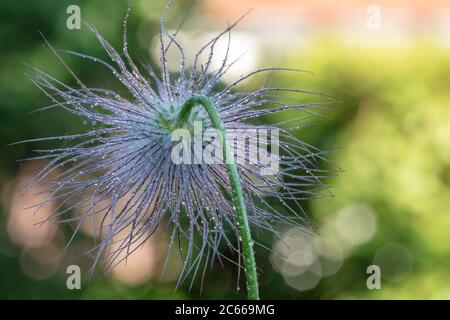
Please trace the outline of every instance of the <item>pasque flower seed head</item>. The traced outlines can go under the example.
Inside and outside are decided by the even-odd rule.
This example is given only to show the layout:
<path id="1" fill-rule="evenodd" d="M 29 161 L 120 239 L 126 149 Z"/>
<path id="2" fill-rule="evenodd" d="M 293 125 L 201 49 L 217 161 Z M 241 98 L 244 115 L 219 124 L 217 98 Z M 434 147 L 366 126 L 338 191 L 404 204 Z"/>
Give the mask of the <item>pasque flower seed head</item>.
<path id="1" fill-rule="evenodd" d="M 249 153 L 249 145 L 254 144 L 256 153 L 268 152 L 269 139 L 261 144 L 260 135 L 250 135 L 243 141 L 237 142 L 235 155 L 250 225 L 256 230 L 265 230 L 277 236 L 282 225 L 308 228 L 308 222 L 299 202 L 320 196 L 324 180 L 331 171 L 319 168 L 319 162 L 326 161 L 325 153 L 296 138 L 291 132 L 297 123 L 318 115 L 320 108 L 332 101 L 325 96 L 322 103 L 289 104 L 294 95 L 317 94 L 297 89 L 262 87 L 249 92 L 237 91 L 238 85 L 257 74 L 274 71 L 288 72 L 293 70 L 277 68 L 264 68 L 245 75 L 228 85 L 223 85 L 222 78 L 233 65 L 233 61 L 229 61 L 230 35 L 238 20 L 203 46 L 195 56 L 191 67 L 187 67 L 184 49 L 177 39 L 181 24 L 175 33 L 168 33 L 164 23 L 171 1 L 162 16 L 159 41 L 161 53 L 160 72 L 155 71 L 148 64 L 141 68 L 134 63 L 128 52 L 126 37 L 127 16 L 125 20 L 124 43 L 121 52 L 116 51 L 92 26 L 86 24 L 109 56 L 109 61 L 71 51 L 58 52 L 49 46 L 63 63 L 62 54 L 68 54 L 99 63 L 111 71 L 111 76 L 119 80 L 128 93 L 124 95 L 104 88 L 89 88 L 66 66 L 79 85 L 72 87 L 35 68 L 32 80 L 54 103 L 51 107 L 58 107 L 91 123 L 87 131 L 77 134 L 29 140 L 27 141 L 64 140 L 64 145 L 57 149 L 37 150 L 40 154 L 32 159 L 47 159 L 47 164 L 36 176 L 32 184 L 47 183 L 51 196 L 46 201 L 57 200 L 59 204 L 49 217 L 74 225 L 76 232 L 86 221 L 91 223 L 96 240 L 92 251 L 96 257 L 92 269 L 103 259 L 106 272 L 117 265 L 145 243 L 159 227 L 168 230 L 170 247 L 167 257 L 174 246 L 180 249 L 183 263 L 179 284 L 190 274 L 205 274 L 205 269 L 217 262 L 232 262 L 242 269 L 239 225 L 233 205 L 230 182 L 225 163 L 208 164 L 202 163 L 174 163 L 172 156 L 174 144 L 172 132 L 181 128 L 193 128 L 196 121 L 201 121 L 204 130 L 212 124 L 204 109 L 195 107 L 190 117 L 181 125 L 177 121 L 181 108 L 192 95 L 207 96 L 215 105 L 227 130 L 251 132 L 276 132 L 280 144 L 273 147 L 278 148 L 280 156 L 275 155 L 279 165 L 278 171 L 268 175 L 262 172 L 265 165 L 258 156 L 246 162 L 238 158 Z M 228 40 L 228 48 L 220 68 L 214 69 L 212 62 L 217 44 L 223 38 Z M 179 73 L 175 75 L 168 72 L 168 50 L 177 50 L 181 58 Z M 275 124 L 266 123 L 272 114 L 284 113 L 292 117 L 287 121 Z M 256 237 L 253 244 L 264 246 Z M 283 98 L 282 93 L 290 93 L 290 98 Z M 47 180 L 57 170 L 57 177 Z M 43 206 L 44 202 L 36 205 L 36 210 Z M 200 63 L 201 58 L 206 56 L 206 62 Z M 71 215 L 74 210 L 82 214 Z"/>

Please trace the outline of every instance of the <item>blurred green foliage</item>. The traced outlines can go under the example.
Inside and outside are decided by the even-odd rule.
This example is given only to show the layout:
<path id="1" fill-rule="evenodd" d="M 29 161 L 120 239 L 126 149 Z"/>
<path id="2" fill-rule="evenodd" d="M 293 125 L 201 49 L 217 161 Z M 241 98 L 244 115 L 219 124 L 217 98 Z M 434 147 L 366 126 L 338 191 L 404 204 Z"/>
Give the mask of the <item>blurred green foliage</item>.
<path id="1" fill-rule="evenodd" d="M 268 251 L 258 250 L 257 259 L 261 271 L 261 295 L 265 298 L 390 298 L 450 298 L 450 214 L 450 91 L 450 51 L 422 39 L 411 47 L 389 48 L 362 48 L 342 44 L 336 37 L 323 37 L 300 52 L 291 52 L 283 65 L 314 71 L 315 75 L 291 74 L 274 75 L 271 81 L 280 87 L 292 87 L 325 92 L 342 102 L 336 106 L 332 120 L 323 120 L 319 125 L 296 131 L 297 136 L 318 147 L 329 150 L 334 161 L 345 171 L 329 181 L 335 197 L 305 204 L 315 224 L 319 227 L 346 205 L 364 202 L 374 210 L 378 224 L 377 232 L 369 242 L 352 249 L 338 273 L 324 279 L 312 290 L 299 292 L 289 287 L 271 265 Z M 122 23 L 127 4 L 119 2 L 107 6 L 101 1 L 44 1 L 29 1 L 20 7 L 15 1 L 2 1 L 0 5 L 0 188 L 5 199 L 8 181 L 14 178 L 19 168 L 16 160 L 28 157 L 39 144 L 8 146 L 11 142 L 29 138 L 60 135 L 75 131 L 84 125 L 60 111 L 45 112 L 31 115 L 27 113 L 50 102 L 25 76 L 30 70 L 23 62 L 36 66 L 64 82 L 75 84 L 73 80 L 44 43 L 38 32 L 39 29 L 54 47 L 105 57 L 104 53 L 92 34 L 85 29 L 73 32 L 65 28 L 66 9 L 69 4 L 78 3 L 83 9 L 83 19 L 93 22 L 99 31 L 117 48 L 121 45 Z M 217 298 L 244 298 L 244 293 L 236 293 L 236 272 L 231 268 L 210 270 L 201 296 L 198 285 L 190 292 L 184 287 L 174 293 L 174 284 L 153 282 L 135 287 L 122 284 L 111 277 L 83 283 L 83 290 L 66 290 L 64 269 L 51 278 L 39 281 L 25 275 L 20 266 L 21 249 L 10 243 L 6 229 L 8 208 L 3 204 L 0 217 L 0 298 L 114 298 L 118 299 Z M 377 249 L 391 242 L 404 245 L 413 256 L 413 268 L 406 278 L 396 281 L 382 280 L 382 290 L 368 290 L 366 286 L 366 267 L 373 263 Z M 158 19 L 162 6 L 160 2 L 140 1 L 133 12 L 130 23 L 130 46 L 134 58 L 148 57 L 148 44 L 158 30 Z M 105 70 L 94 64 L 68 57 L 66 61 L 80 78 L 92 86 L 118 87 Z M 145 27 L 139 22 L 147 20 Z"/>

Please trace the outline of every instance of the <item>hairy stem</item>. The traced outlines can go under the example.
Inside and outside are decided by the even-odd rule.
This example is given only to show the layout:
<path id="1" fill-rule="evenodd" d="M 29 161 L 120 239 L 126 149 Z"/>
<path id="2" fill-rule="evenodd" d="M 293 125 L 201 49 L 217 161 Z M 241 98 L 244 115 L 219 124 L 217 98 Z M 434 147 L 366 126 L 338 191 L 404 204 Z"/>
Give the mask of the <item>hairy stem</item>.
<path id="1" fill-rule="evenodd" d="M 247 290 L 248 298 L 252 300 L 259 300 L 258 284 L 252 238 L 245 204 L 236 163 L 228 140 L 227 139 L 225 127 L 215 106 L 208 97 L 201 95 L 194 95 L 184 103 L 179 114 L 178 123 L 181 124 L 185 123 L 188 119 L 192 109 L 196 105 L 203 105 L 208 114 L 214 127 L 221 133 L 224 158 L 226 164 L 232 190 L 233 200 L 239 224 L 240 240 L 242 245 L 247 285 Z"/>

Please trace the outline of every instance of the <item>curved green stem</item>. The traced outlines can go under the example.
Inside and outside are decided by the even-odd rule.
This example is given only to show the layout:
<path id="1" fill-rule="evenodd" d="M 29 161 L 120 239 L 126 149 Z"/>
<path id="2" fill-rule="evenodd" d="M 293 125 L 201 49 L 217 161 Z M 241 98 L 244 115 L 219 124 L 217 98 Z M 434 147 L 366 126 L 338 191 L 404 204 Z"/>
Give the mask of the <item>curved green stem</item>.
<path id="1" fill-rule="evenodd" d="M 196 105 L 202 105 L 207 112 L 213 125 L 220 133 L 222 137 L 222 145 L 225 163 L 226 163 L 232 191 L 233 200 L 239 224 L 240 238 L 242 246 L 246 274 L 248 298 L 252 300 L 259 299 L 258 283 L 257 279 L 256 266 L 253 247 L 253 242 L 249 225 L 246 208 L 237 168 L 231 148 L 228 140 L 227 140 L 225 127 L 215 106 L 208 97 L 201 95 L 195 95 L 188 99 L 183 106 L 179 114 L 178 123 L 181 124 L 187 121 L 192 109 Z"/>

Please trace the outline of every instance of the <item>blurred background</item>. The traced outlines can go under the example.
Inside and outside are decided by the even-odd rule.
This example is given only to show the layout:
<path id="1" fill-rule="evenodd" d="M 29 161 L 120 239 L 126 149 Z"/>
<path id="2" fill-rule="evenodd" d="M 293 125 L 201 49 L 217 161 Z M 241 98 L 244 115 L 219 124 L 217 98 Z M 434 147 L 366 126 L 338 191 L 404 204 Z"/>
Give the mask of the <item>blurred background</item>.
<path id="1" fill-rule="evenodd" d="M 198 0 L 179 36 L 189 54 L 250 9 L 254 10 L 233 30 L 231 59 L 245 53 L 224 82 L 261 67 L 271 66 L 305 69 L 315 74 L 291 73 L 273 74 L 269 83 L 274 86 L 320 91 L 339 99 L 331 120 L 321 119 L 320 124 L 295 131 L 296 136 L 322 149 L 333 150 L 330 157 L 345 171 L 330 181 L 334 197 L 303 203 L 318 232 L 313 238 L 294 230 L 282 230 L 287 247 L 266 235 L 264 242 L 275 251 L 257 250 L 262 297 L 280 299 L 449 299 L 450 292 L 450 2 L 442 0 L 332 0 Z M 51 202 L 35 216 L 28 207 L 41 200 L 46 194 L 23 193 L 26 184 L 44 163 L 16 161 L 33 155 L 33 150 L 43 147 L 38 143 L 9 146 L 11 142 L 38 137 L 55 136 L 86 129 L 87 124 L 60 111 L 28 113 L 51 103 L 25 76 L 31 70 L 23 62 L 37 67 L 66 83 L 75 85 L 74 80 L 44 43 L 39 30 L 54 47 L 107 58 L 91 32 L 83 25 L 79 31 L 66 28 L 68 5 L 79 5 L 82 19 L 91 23 L 118 49 L 122 44 L 122 24 L 127 6 L 126 1 L 76 0 L 19 2 L 7 0 L 0 3 L 0 298 L 55 299 L 192 299 L 245 298 L 245 292 L 237 291 L 236 270 L 231 267 L 209 269 L 202 294 L 197 283 L 190 292 L 186 286 L 174 292 L 180 261 L 171 259 L 167 275 L 159 279 L 167 240 L 164 228 L 128 261 L 103 278 L 89 281 L 83 272 L 82 290 L 68 290 L 66 268 L 73 264 L 80 265 L 82 272 L 90 267 L 93 258 L 82 255 L 93 245 L 89 226 L 83 226 L 69 249 L 63 250 L 73 231 L 56 223 L 36 225 L 56 204 Z M 159 18 L 166 0 L 135 0 L 129 24 L 129 46 L 132 57 L 138 60 L 145 58 L 155 64 L 158 60 L 156 39 L 159 29 Z M 122 90 L 103 66 L 71 57 L 64 59 L 81 79 L 90 86 Z M 190 1 L 178 0 L 168 16 L 168 27 L 174 29 L 188 9 Z M 370 264 L 381 268 L 381 290 L 369 290 L 366 284 Z M 265 79 L 258 77 L 242 86 L 242 90 L 257 87 Z M 217 50 L 226 50 L 225 42 Z"/>

